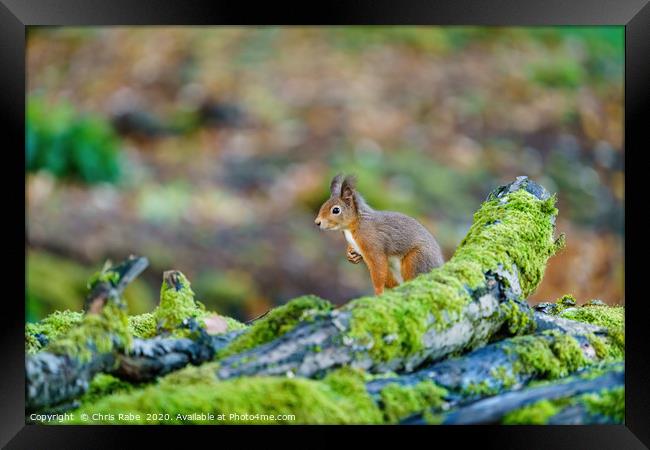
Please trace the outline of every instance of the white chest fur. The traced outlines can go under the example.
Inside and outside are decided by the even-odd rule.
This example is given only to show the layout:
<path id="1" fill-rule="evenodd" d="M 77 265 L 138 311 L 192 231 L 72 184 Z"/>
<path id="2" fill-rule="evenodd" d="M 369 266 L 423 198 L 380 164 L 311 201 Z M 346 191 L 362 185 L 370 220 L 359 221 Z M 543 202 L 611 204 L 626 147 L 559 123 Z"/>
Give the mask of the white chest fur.
<path id="1" fill-rule="evenodd" d="M 401 258 L 394 256 L 389 258 L 389 269 L 391 272 L 395 281 L 401 284 L 403 281 L 401 274 Z M 343 230 L 344 235 L 347 241 L 358 254 L 363 255 L 351 232 L 348 230 Z"/>
<path id="2" fill-rule="evenodd" d="M 343 230 L 344 235 L 347 241 L 352 247 L 354 251 L 363 256 L 359 246 L 358 245 L 354 239 L 352 233 L 348 230 Z"/>

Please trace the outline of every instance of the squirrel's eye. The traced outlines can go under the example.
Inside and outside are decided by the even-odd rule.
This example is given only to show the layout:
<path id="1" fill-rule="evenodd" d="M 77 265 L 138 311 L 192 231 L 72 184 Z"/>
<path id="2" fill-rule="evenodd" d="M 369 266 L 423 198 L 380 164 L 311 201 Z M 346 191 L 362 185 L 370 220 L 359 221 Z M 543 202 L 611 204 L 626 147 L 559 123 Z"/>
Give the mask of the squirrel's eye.
<path id="1" fill-rule="evenodd" d="M 341 212 L 339 207 L 337 206 L 336 206 L 332 208 L 332 213 L 336 215 L 340 213 Z"/>

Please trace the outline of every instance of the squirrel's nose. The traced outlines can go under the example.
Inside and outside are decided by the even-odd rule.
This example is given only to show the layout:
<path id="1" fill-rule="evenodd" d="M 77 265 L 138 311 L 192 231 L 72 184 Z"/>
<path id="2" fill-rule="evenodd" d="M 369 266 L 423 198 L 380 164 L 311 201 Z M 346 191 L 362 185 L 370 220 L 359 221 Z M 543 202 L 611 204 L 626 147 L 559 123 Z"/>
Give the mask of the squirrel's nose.
<path id="1" fill-rule="evenodd" d="M 320 228 L 321 222 L 319 219 L 316 219 L 315 222 L 316 226 L 319 226 Z"/>

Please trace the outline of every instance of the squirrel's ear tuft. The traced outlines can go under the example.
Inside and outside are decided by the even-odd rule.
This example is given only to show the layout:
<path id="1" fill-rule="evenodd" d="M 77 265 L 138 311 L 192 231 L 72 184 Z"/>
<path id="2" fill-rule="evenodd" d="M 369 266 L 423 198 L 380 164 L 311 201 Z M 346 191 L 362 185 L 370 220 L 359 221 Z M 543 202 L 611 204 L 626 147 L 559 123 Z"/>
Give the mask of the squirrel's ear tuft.
<path id="1" fill-rule="evenodd" d="M 346 176 L 343 181 L 341 185 L 341 198 L 349 204 L 353 197 L 356 185 L 356 178 L 353 176 Z"/>
<path id="2" fill-rule="evenodd" d="M 330 192 L 332 196 L 339 196 L 341 193 L 341 188 L 343 180 L 343 175 L 341 174 L 337 174 L 332 180 L 330 186 Z"/>

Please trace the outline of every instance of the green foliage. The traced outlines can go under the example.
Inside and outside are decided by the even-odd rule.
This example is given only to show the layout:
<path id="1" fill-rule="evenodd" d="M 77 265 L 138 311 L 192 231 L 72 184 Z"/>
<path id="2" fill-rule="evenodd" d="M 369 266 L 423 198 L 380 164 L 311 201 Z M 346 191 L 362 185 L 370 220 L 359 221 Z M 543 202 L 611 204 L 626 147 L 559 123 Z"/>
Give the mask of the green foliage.
<path id="1" fill-rule="evenodd" d="M 72 106 L 64 103 L 52 105 L 37 97 L 29 97 L 27 102 L 26 125 L 26 167 L 28 171 L 46 170 L 58 177 L 79 180 L 86 183 L 115 182 L 119 179 L 121 172 L 119 157 L 119 141 L 109 124 L 103 118 L 87 115 L 82 115 L 75 111 Z"/>
<path id="2" fill-rule="evenodd" d="M 116 287 L 120 279 L 120 276 L 118 272 L 110 270 L 111 266 L 111 262 L 107 260 L 102 270 L 95 273 L 90 277 L 87 283 L 87 289 L 91 290 L 100 283 L 110 283 L 111 286 Z"/>
<path id="3" fill-rule="evenodd" d="M 558 58 L 553 60 L 547 60 L 534 64 L 529 67 L 529 75 L 532 81 L 547 87 L 575 89 L 584 83 L 585 72 L 581 64 L 573 59 L 565 58 Z"/>

